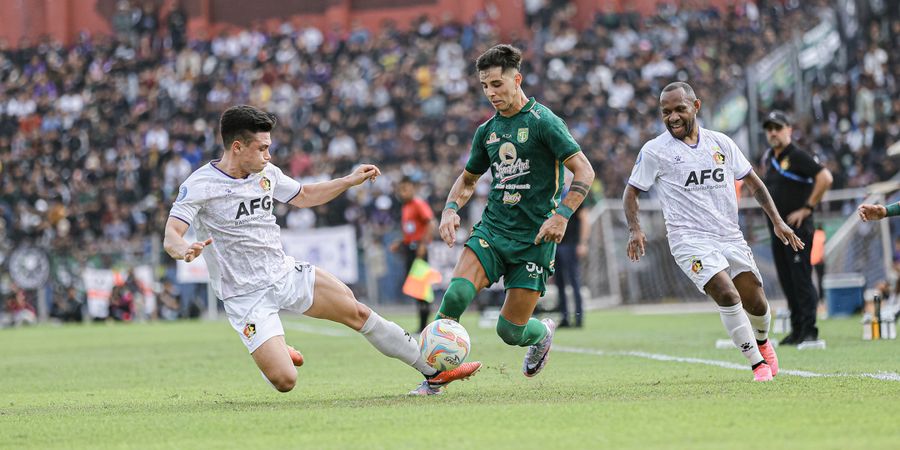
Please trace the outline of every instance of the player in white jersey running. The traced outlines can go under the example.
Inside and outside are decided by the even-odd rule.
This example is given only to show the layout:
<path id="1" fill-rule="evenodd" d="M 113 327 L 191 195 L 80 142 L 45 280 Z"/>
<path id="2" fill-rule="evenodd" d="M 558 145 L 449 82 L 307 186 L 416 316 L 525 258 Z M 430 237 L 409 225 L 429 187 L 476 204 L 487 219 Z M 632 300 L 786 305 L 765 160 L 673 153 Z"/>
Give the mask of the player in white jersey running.
<path id="1" fill-rule="evenodd" d="M 275 125 L 275 116 L 245 104 L 230 108 L 221 115 L 220 130 L 225 147 L 223 158 L 208 163 L 192 173 L 182 185 L 166 225 L 164 247 L 171 257 L 191 262 L 204 252 L 210 275 L 210 284 L 217 297 L 223 301 L 229 321 L 244 343 L 264 376 L 278 391 L 287 392 L 295 387 L 297 376 L 296 368 L 303 364 L 303 356 L 285 343 L 283 327 L 277 312 L 287 310 L 340 323 L 360 332 L 374 347 L 387 356 L 398 359 L 420 371 L 426 380 L 410 394 L 428 395 L 438 393 L 448 382 L 468 378 L 481 367 L 479 362 L 466 363 L 451 371 L 437 372 L 421 358 L 416 341 L 395 323 L 385 320 L 365 305 L 357 301 L 349 288 L 330 273 L 285 255 L 273 210 L 274 200 L 303 208 L 327 203 L 351 187 L 376 178 L 381 173 L 375 165 L 363 164 L 346 177 L 301 186 L 270 162 L 271 131 Z M 194 225 L 199 242 L 189 243 L 183 237 L 190 225 Z"/>
<path id="2" fill-rule="evenodd" d="M 660 112 L 667 131 L 646 143 L 639 153 L 626 188 L 623 199 L 630 235 L 626 253 L 634 262 L 644 255 L 646 240 L 638 218 L 638 194 L 655 186 L 660 198 L 671 252 L 678 265 L 700 291 L 706 293 L 717 303 L 722 321 L 733 342 L 750 362 L 756 381 L 769 381 L 778 371 L 777 355 L 768 339 L 770 316 L 769 306 L 762 287 L 762 278 L 738 224 L 738 209 L 734 180 L 743 179 L 750 191 L 772 221 L 777 237 L 795 250 L 802 249 L 803 243 L 781 218 L 766 188 L 736 144 L 726 135 L 699 127 L 696 118 L 702 103 L 687 83 L 677 82 L 665 86 L 660 97 Z"/>

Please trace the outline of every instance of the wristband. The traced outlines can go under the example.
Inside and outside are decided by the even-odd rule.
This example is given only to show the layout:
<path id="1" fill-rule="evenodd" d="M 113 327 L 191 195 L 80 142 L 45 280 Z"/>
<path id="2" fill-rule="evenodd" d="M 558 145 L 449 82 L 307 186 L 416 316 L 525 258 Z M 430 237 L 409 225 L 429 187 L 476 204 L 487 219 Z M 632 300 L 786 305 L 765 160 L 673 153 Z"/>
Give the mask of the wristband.
<path id="1" fill-rule="evenodd" d="M 886 216 L 889 217 L 896 216 L 900 215 L 900 203 L 892 203 L 894 204 L 887 205 L 886 208 L 887 213 Z"/>
<path id="2" fill-rule="evenodd" d="M 444 209 L 451 209 L 455 211 L 457 211 L 459 208 L 458 202 L 452 201 L 446 204 Z"/>
<path id="3" fill-rule="evenodd" d="M 812 212 L 815 210 L 815 207 L 808 203 L 807 202 L 804 206 L 804 208 L 808 209 L 811 213 Z"/>
<path id="4" fill-rule="evenodd" d="M 557 214 L 563 217 L 568 220 L 574 214 L 574 210 L 569 207 L 565 205 L 560 205 L 556 210 L 556 214 Z"/>

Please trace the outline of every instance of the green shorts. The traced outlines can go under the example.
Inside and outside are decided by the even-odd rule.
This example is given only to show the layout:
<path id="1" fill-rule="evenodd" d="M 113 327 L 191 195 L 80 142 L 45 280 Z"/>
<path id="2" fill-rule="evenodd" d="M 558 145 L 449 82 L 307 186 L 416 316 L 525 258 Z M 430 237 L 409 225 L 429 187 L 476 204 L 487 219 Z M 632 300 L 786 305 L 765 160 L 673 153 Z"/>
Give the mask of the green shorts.
<path id="1" fill-rule="evenodd" d="M 491 232 L 480 222 L 474 226 L 470 236 L 465 245 L 475 253 L 491 283 L 495 283 L 503 276 L 505 289 L 516 288 L 522 288 L 537 291 L 543 296 L 547 279 L 555 272 L 555 262 L 556 242 L 546 242 L 539 245 L 509 239 Z"/>

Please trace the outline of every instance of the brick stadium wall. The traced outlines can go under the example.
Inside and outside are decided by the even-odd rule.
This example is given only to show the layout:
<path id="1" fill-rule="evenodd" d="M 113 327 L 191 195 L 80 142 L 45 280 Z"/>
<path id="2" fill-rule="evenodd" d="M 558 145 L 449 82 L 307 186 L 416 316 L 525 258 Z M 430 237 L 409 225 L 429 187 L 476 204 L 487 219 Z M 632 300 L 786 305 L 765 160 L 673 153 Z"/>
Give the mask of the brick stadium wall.
<path id="1" fill-rule="evenodd" d="M 357 21 L 372 30 L 376 29 L 386 20 L 391 20 L 400 28 L 406 28 L 412 20 L 424 14 L 439 22 L 449 18 L 465 22 L 488 5 L 494 5 L 498 13 L 496 19 L 507 38 L 525 31 L 523 7 L 523 0 L 251 0 L 182 0 L 189 17 L 189 36 L 202 38 L 226 30 L 259 25 L 272 28 L 286 19 L 298 25 L 313 25 L 325 30 L 340 29 L 346 31 Z M 81 31 L 85 30 L 93 34 L 110 34 L 110 19 L 115 11 L 117 0 L 0 0 L 0 40 L 14 47 L 32 42 L 43 35 L 49 35 L 66 43 L 71 43 Z M 573 0 L 579 11 L 580 26 L 584 25 L 599 11 L 633 11 L 645 14 L 654 13 L 657 3 L 667 3 L 672 0 Z M 162 21 L 176 0 L 152 0 L 159 4 Z M 725 7 L 733 0 L 709 0 L 709 4 Z M 146 0 L 132 0 L 140 4 Z"/>

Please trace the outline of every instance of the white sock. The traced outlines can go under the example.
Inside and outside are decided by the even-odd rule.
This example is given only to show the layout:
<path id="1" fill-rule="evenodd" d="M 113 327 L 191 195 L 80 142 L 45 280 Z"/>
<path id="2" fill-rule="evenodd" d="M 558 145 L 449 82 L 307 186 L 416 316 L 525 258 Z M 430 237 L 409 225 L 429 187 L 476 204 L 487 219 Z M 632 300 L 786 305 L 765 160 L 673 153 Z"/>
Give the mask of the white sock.
<path id="1" fill-rule="evenodd" d="M 754 338 L 749 319 L 742 309 L 742 304 L 739 303 L 735 305 L 726 307 L 718 306 L 722 322 L 730 336 L 733 342 L 753 366 L 763 360 Z"/>
<path id="2" fill-rule="evenodd" d="M 757 341 L 764 341 L 768 339 L 768 332 L 770 328 L 770 322 L 771 318 L 769 306 L 767 302 L 766 307 L 766 312 L 761 316 L 755 316 L 745 311 L 753 330 L 755 337 Z"/>
<path id="3" fill-rule="evenodd" d="M 395 323 L 384 319 L 372 310 L 370 316 L 359 331 L 373 346 L 386 356 L 398 359 L 418 370 L 426 376 L 434 375 L 436 371 L 421 358 L 417 341 Z"/>

